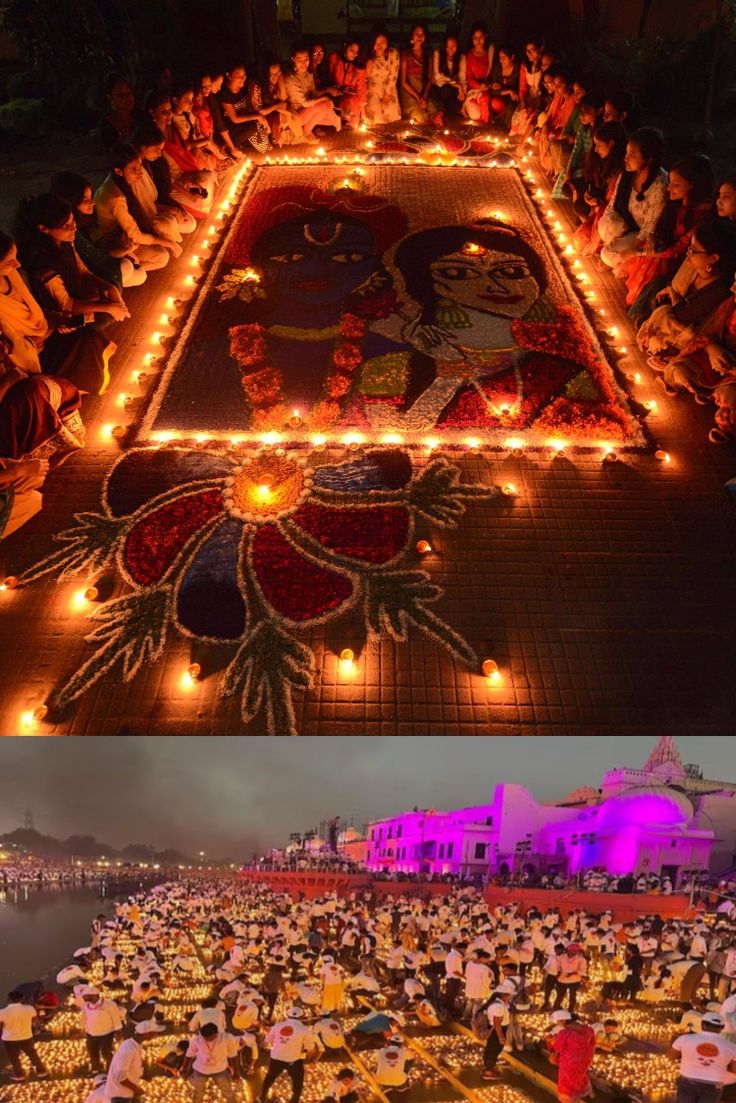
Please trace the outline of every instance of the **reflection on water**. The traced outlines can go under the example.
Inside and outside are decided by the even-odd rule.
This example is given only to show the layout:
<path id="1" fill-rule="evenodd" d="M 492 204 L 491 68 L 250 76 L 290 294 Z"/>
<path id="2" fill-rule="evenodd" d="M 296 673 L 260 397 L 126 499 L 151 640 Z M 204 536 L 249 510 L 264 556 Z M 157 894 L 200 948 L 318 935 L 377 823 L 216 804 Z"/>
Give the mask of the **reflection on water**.
<path id="1" fill-rule="evenodd" d="M 139 887 L 134 883 L 121 888 L 120 884 L 109 890 L 102 884 L 91 886 L 44 886 L 24 885 L 0 890 L 0 1007 L 5 1001 L 5 995 L 14 984 L 43 977 L 50 973 L 54 974 L 68 959 L 75 949 L 89 944 L 90 924 L 97 914 L 112 915 L 115 901 L 123 899 Z"/>

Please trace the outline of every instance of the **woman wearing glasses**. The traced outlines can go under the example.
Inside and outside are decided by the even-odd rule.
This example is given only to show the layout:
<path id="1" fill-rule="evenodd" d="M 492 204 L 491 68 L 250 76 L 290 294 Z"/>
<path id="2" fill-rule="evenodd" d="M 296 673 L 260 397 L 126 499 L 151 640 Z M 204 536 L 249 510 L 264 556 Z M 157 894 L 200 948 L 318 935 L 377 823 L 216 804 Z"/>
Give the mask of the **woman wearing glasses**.
<path id="1" fill-rule="evenodd" d="M 661 375 L 660 383 L 668 394 L 676 394 L 681 388 L 690 390 L 699 398 L 714 387 L 718 378 L 717 371 L 723 366 L 721 354 L 715 347 L 720 345 L 725 323 L 724 305 L 731 297 L 731 290 L 736 270 L 736 226 L 724 220 L 713 220 L 699 225 L 693 233 L 686 257 L 671 283 L 655 296 L 660 304 L 640 329 L 637 338 L 640 348 L 647 353 L 650 366 Z M 707 364 L 702 364 L 703 372 L 691 365 L 684 368 L 680 358 L 707 349 Z"/>

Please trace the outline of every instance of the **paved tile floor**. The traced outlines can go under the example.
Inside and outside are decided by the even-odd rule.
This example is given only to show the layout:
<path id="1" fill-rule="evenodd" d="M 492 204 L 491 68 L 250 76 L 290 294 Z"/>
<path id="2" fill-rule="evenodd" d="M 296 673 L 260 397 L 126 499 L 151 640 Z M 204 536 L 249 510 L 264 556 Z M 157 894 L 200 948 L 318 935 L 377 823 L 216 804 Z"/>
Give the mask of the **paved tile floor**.
<path id="1" fill-rule="evenodd" d="M 437 646 L 414 634 L 407 645 L 362 640 L 358 621 L 349 617 L 303 637 L 314 647 L 318 667 L 313 688 L 296 702 L 298 723 L 302 735 L 480 735 L 730 735 L 736 731 L 736 690 L 732 669 L 736 646 L 736 509 L 722 487 L 736 471 L 735 450 L 707 443 L 711 412 L 683 399 L 669 400 L 652 385 L 650 372 L 631 355 L 625 368 L 643 372 L 636 396 L 658 400 L 648 424 L 654 440 L 671 453 L 671 464 L 640 453 L 605 463 L 592 454 L 464 454 L 459 461 L 465 480 L 491 484 L 517 483 L 519 495 L 472 506 L 457 531 L 418 532 L 430 537 L 434 552 L 422 562 L 446 592 L 436 610 L 471 642 L 481 657 L 494 657 L 504 676 L 499 687 L 455 666 Z M 192 650 L 188 642 L 178 641 L 161 662 L 145 667 L 130 685 L 103 679 L 63 716 L 22 728 L 19 714 L 38 704 L 89 656 L 84 618 L 69 602 L 78 585 L 46 579 L 21 590 L 0 593 L 0 730 L 3 734 L 78 735 L 263 735 L 261 719 L 244 728 L 234 703 L 221 701 L 215 684 L 231 655 Z M 114 405 L 118 391 L 138 392 L 129 375 L 141 362 L 155 318 L 188 270 L 185 257 L 128 295 L 134 319 L 122 329 L 110 395 L 94 401 L 86 411 L 90 445 L 49 477 L 44 512 L 0 547 L 0 575 L 17 574 L 53 549 L 52 535 L 68 526 L 74 512 L 97 509 L 100 484 L 120 445 L 100 438 L 100 425 L 131 418 Z M 601 303 L 624 330 L 615 289 L 605 277 L 595 277 Z M 180 689 L 180 675 L 193 658 L 202 663 L 204 680 L 189 692 Z M 338 673 L 337 654 L 347 645 L 356 651 L 355 674 L 348 680 Z M 110 596 L 107 580 L 101 580 L 101 597 Z"/>

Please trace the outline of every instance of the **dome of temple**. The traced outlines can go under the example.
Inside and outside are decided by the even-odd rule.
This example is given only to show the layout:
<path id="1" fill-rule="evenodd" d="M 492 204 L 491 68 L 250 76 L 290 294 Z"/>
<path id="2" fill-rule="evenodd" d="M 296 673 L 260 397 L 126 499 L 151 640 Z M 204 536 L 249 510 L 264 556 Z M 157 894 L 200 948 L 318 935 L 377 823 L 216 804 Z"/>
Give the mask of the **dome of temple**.
<path id="1" fill-rule="evenodd" d="M 599 825 L 609 827 L 628 824 L 645 825 L 677 826 L 687 823 L 694 815 L 694 808 L 686 795 L 663 785 L 648 784 L 630 788 L 605 802 L 601 809 Z"/>

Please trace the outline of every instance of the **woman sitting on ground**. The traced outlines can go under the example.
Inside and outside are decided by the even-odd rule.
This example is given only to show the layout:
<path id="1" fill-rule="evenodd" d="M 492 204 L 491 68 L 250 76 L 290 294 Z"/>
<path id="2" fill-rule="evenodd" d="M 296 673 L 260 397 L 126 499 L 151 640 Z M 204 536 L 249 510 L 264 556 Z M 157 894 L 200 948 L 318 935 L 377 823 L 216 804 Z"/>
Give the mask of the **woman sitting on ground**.
<path id="1" fill-rule="evenodd" d="M 489 106 L 490 114 L 490 122 L 508 131 L 519 100 L 520 72 L 515 50 L 512 46 L 505 45 L 499 47 L 492 75 L 491 94 Z"/>
<path id="2" fill-rule="evenodd" d="M 179 135 L 184 146 L 192 156 L 200 169 L 214 172 L 223 162 L 227 162 L 227 157 L 218 147 L 212 138 L 204 135 L 199 128 L 196 115 L 193 110 L 195 93 L 193 81 L 182 79 L 175 82 L 171 97 L 172 123 Z"/>
<path id="3" fill-rule="evenodd" d="M 314 79 L 315 86 L 318 92 L 327 91 L 330 87 L 329 67 L 327 56 L 323 42 L 314 42 L 309 50 L 309 71 Z"/>
<path id="4" fill-rule="evenodd" d="M 131 189 L 136 199 L 143 218 L 143 229 L 180 245 L 183 235 L 193 232 L 196 227 L 196 219 L 172 195 L 173 186 L 168 163 L 163 155 L 164 141 L 163 135 L 150 119 L 143 122 L 134 135 L 132 144 L 138 152 L 144 171 L 142 175 L 135 175 L 131 183 Z"/>
<path id="5" fill-rule="evenodd" d="M 593 154 L 595 130 L 601 114 L 602 106 L 598 98 L 593 93 L 585 95 L 579 105 L 579 124 L 573 146 L 566 167 L 559 173 L 552 192 L 553 198 L 571 198 L 577 214 L 583 218 L 588 214 L 588 208 L 584 197 L 587 185 L 586 173 L 586 160 Z"/>
<path id="6" fill-rule="evenodd" d="M 69 171 L 55 174 L 51 182 L 51 192 L 65 200 L 71 205 L 76 225 L 75 248 L 85 265 L 100 278 L 120 288 L 138 286 L 147 280 L 147 271 L 137 263 L 134 247 L 131 243 L 121 243 L 111 251 L 104 250 L 94 240 L 97 233 L 97 222 L 94 204 L 94 190 L 92 184 L 82 175 Z"/>
<path id="7" fill-rule="evenodd" d="M 365 112 L 368 122 L 374 125 L 393 123 L 401 120 L 401 111 L 398 95 L 398 79 L 400 64 L 399 50 L 390 46 L 387 32 L 383 27 L 379 27 L 374 30 L 369 48 L 366 70 L 366 103 Z"/>
<path id="8" fill-rule="evenodd" d="M 486 23 L 478 20 L 471 28 L 471 44 L 465 55 L 467 90 L 463 106 L 463 114 L 473 122 L 488 124 L 490 117 L 490 87 L 494 70 L 495 48 L 490 39 L 490 34 Z"/>
<path id="9" fill-rule="evenodd" d="M 45 311 L 54 316 L 61 316 L 65 325 L 78 327 L 87 337 L 75 363 L 66 357 L 62 374 L 84 393 L 104 393 L 109 383 L 108 362 L 116 347 L 110 340 L 107 332 L 113 323 L 125 320 L 130 316 L 118 288 L 91 272 L 82 261 L 74 247 L 76 224 L 71 206 L 67 201 L 51 193 L 24 199 L 19 206 L 17 215 L 19 252 L 22 264 L 29 277 L 34 294 Z"/>
<path id="10" fill-rule="evenodd" d="M 416 22 L 411 31 L 409 48 L 403 51 L 400 62 L 399 97 L 403 117 L 416 124 L 422 124 L 433 121 L 441 121 L 441 106 L 432 93 L 431 52 L 427 30 L 424 24 Z"/>
<path id="11" fill-rule="evenodd" d="M 209 78 L 201 77 L 201 90 L 200 97 L 206 107 L 207 116 L 212 120 L 213 131 L 212 140 L 218 144 L 233 163 L 243 158 L 243 153 L 233 142 L 230 136 L 227 123 L 219 97 L 225 78 L 225 69 L 220 67 L 212 67 Z M 209 82 L 209 91 L 206 91 L 208 78 Z"/>
<path id="12" fill-rule="evenodd" d="M 134 90 L 126 77 L 119 73 L 111 73 L 104 82 L 104 92 L 109 102 L 110 110 L 101 120 L 98 133 L 102 144 L 108 149 L 117 142 L 129 140 L 136 126 L 144 114 L 136 107 Z"/>
<path id="13" fill-rule="evenodd" d="M 562 140 L 563 133 L 576 106 L 573 87 L 574 81 L 571 72 L 563 66 L 555 66 L 548 70 L 546 77 L 552 80 L 554 92 L 545 112 L 538 117 L 540 125 L 537 133 L 538 155 L 543 170 L 550 176 L 555 173 L 555 162 L 553 158 L 552 143 Z"/>
<path id="14" fill-rule="evenodd" d="M 597 229 L 603 245 L 600 255 L 603 262 L 617 273 L 625 259 L 644 249 L 647 241 L 654 233 L 665 206 L 667 174 L 662 165 L 664 146 L 662 132 L 652 127 L 643 127 L 629 135 L 624 165 L 625 170 L 618 181 L 611 200 L 601 218 Z"/>
<path id="15" fill-rule="evenodd" d="M 466 93 L 466 56 L 461 52 L 458 34 L 448 30 L 443 39 L 440 48 L 432 52 L 432 72 L 433 78 L 432 95 L 441 104 L 444 123 L 451 123 L 460 118 Z"/>
<path id="16" fill-rule="evenodd" d="M 245 66 L 238 64 L 226 71 L 224 84 L 218 96 L 232 144 L 242 149 L 253 149 L 264 154 L 270 147 L 270 133 L 265 115 L 261 109 L 261 90 L 255 81 L 248 80 Z"/>
<path id="17" fill-rule="evenodd" d="M 57 377 L 63 400 L 76 398 L 76 390 L 68 378 L 86 373 L 84 383 L 91 373 L 89 363 L 95 364 L 100 354 L 101 341 L 99 332 L 92 326 L 79 325 L 81 319 L 56 311 L 50 311 L 46 314 L 20 275 L 15 242 L 6 235 L 0 233 L 0 333 L 4 339 L 4 354 L 14 368 L 24 376 L 33 376 L 42 373 Z M 92 386 L 101 384 L 102 372 L 100 378 L 88 380 Z M 54 403 L 58 410 L 61 403 Z"/>
<path id="18" fill-rule="evenodd" d="M 668 395 L 674 395 L 687 389 L 701 406 L 714 400 L 714 391 L 734 370 L 735 331 L 733 286 L 736 269 L 736 226 L 718 221 L 703 223 L 694 230 L 690 248 L 690 263 L 683 274 L 690 282 L 680 281 L 680 272 L 661 293 L 661 301 L 670 303 L 658 308 L 640 330 L 637 339 L 642 349 L 650 352 L 649 363 L 661 375 L 658 381 Z"/>
<path id="19" fill-rule="evenodd" d="M 254 82 L 252 90 L 252 100 L 254 107 L 258 107 L 269 129 L 272 142 L 277 147 L 303 143 L 303 133 L 298 117 L 288 110 L 288 96 L 286 86 L 286 81 L 280 61 L 276 58 L 267 59 L 263 81 Z"/>
<path id="20" fill-rule="evenodd" d="M 137 262 L 147 271 L 160 269 L 168 263 L 170 253 L 178 257 L 181 252 L 180 246 L 173 240 L 145 229 L 145 214 L 141 209 L 134 190 L 145 172 L 138 151 L 134 146 L 122 144 L 111 149 L 111 170 L 96 192 L 94 198 L 97 225 L 93 232 L 96 243 L 105 250 L 125 248 L 133 248 Z"/>
<path id="21" fill-rule="evenodd" d="M 212 74 L 208 71 L 199 75 L 195 87 L 191 113 L 194 117 L 197 130 L 210 144 L 215 144 L 215 131 L 214 122 L 210 107 L 210 98 L 213 88 Z"/>
<path id="22" fill-rule="evenodd" d="M 521 62 L 519 76 L 519 102 L 512 118 L 509 134 L 513 141 L 522 141 L 530 133 L 542 104 L 542 84 L 543 68 L 542 63 L 543 45 L 540 41 L 530 40 L 525 44 L 524 56 Z"/>
<path id="23" fill-rule="evenodd" d="M 317 143 L 319 139 L 313 132 L 315 127 L 334 127 L 336 131 L 340 131 L 342 123 L 339 115 L 335 112 L 332 100 L 327 91 L 318 91 L 315 84 L 314 76 L 309 70 L 310 56 L 306 46 L 295 45 L 291 56 L 292 70 L 286 79 L 286 84 L 289 108 L 298 118 L 303 131 L 304 141 L 308 143 Z"/>
<path id="24" fill-rule="evenodd" d="M 598 223 L 612 197 L 619 178 L 623 170 L 627 143 L 627 134 L 622 124 L 615 122 L 601 122 L 594 129 L 592 150 L 586 155 L 583 165 L 583 177 L 585 188 L 583 195 L 583 206 L 579 207 L 579 195 L 575 202 L 575 210 L 584 219 L 574 236 L 574 240 L 585 255 L 593 255 L 602 245 L 598 232 Z"/>
<path id="25" fill-rule="evenodd" d="M 165 92 L 152 92 L 146 99 L 148 114 L 162 134 L 164 139 L 163 153 L 169 167 L 172 183 L 172 194 L 196 219 L 202 218 L 210 211 L 214 197 L 215 177 L 213 172 L 200 169 L 196 160 L 186 148 L 177 129 L 174 125 L 171 101 Z"/>
<path id="26" fill-rule="evenodd" d="M 358 62 L 361 45 L 357 38 L 347 38 L 344 43 L 342 50 L 330 54 L 328 65 L 331 86 L 337 89 L 336 106 L 342 117 L 344 125 L 351 129 L 357 128 L 363 120 L 367 98 L 366 81 L 366 71 Z"/>
<path id="27" fill-rule="evenodd" d="M 9 356 L 9 345 L 0 333 L 0 458 L 0 472 L 23 461 L 44 461 L 47 468 L 57 466 L 73 453 L 84 447 L 85 432 L 80 413 L 81 397 L 79 391 L 65 379 L 40 373 L 26 374 L 15 366 Z M 0 259 L 0 281 L 4 264 L 8 263 L 6 259 Z M 0 249 L 4 240 L 9 240 L 6 235 L 0 235 Z M 15 466 L 15 475 L 20 474 Z"/>
<path id="28" fill-rule="evenodd" d="M 724 322 L 721 306 L 728 300 L 736 266 L 736 226 L 720 219 L 699 224 L 692 235 L 686 257 L 669 285 L 655 296 L 660 304 L 636 334 L 639 347 L 648 354 L 648 364 L 662 376 L 661 384 L 668 393 L 674 393 L 681 388 L 690 389 L 695 393 L 707 389 L 705 375 L 700 381 L 692 380 L 681 369 L 678 358 L 695 347 L 693 343 L 698 339 L 700 348 L 708 349 L 708 343 L 720 344 Z M 714 354 L 716 363 L 720 363 L 720 354 Z"/>
<path id="29" fill-rule="evenodd" d="M 653 309 L 653 297 L 675 273 L 689 246 L 694 227 L 713 215 L 713 199 L 715 187 L 715 177 L 710 159 L 704 154 L 696 153 L 678 160 L 670 169 L 667 187 L 668 201 L 651 238 L 644 244 L 643 255 L 630 257 L 620 266 L 619 273 L 626 277 L 627 289 L 626 300 L 631 316 L 641 322 Z"/>
<path id="30" fill-rule="evenodd" d="M 587 79 L 576 77 L 572 83 L 572 96 L 573 106 L 567 121 L 558 133 L 550 138 L 549 146 L 553 172 L 558 180 L 564 171 L 576 141 L 577 135 L 581 125 L 581 106 L 583 101 L 588 93 L 589 83 Z"/>

